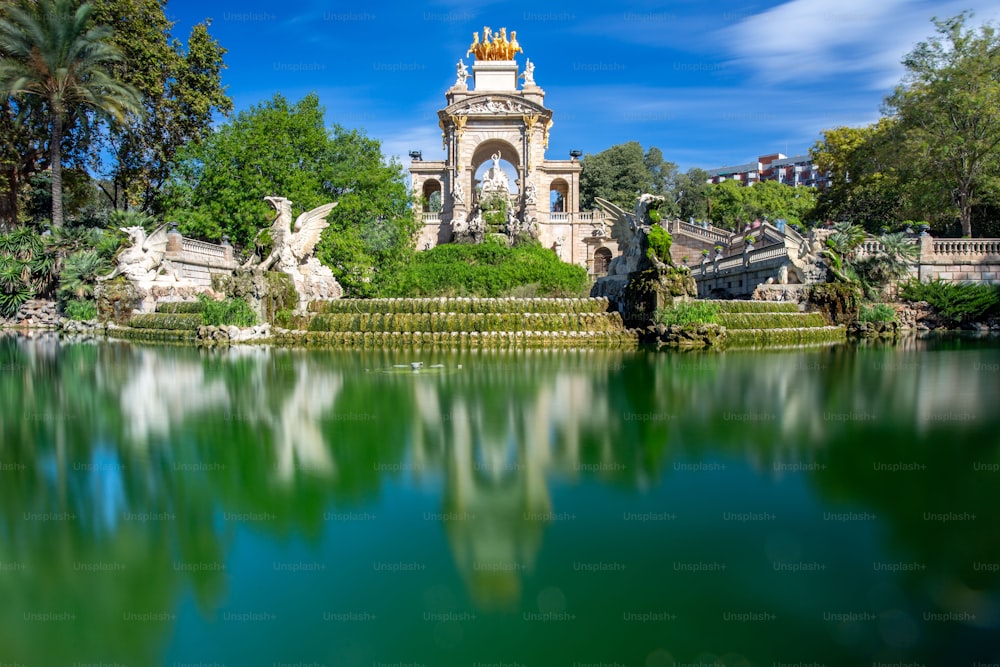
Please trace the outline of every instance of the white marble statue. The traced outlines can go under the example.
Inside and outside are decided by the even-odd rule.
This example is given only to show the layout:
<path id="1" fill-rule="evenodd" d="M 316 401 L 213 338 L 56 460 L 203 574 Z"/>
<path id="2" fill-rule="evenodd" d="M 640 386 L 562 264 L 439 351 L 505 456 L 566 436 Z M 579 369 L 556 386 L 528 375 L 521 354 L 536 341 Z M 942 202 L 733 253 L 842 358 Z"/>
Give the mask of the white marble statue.
<path id="1" fill-rule="evenodd" d="M 532 86 L 536 85 L 534 78 L 534 71 L 535 67 L 533 63 L 527 58 L 524 72 L 520 76 L 520 78 L 523 78 L 525 86 Z"/>
<path id="2" fill-rule="evenodd" d="M 453 186 L 452 195 L 454 202 L 460 204 L 465 204 L 465 200 L 466 194 L 464 188 L 461 183 L 461 181 L 456 179 Z"/>
<path id="3" fill-rule="evenodd" d="M 455 86 L 456 88 L 467 89 L 467 80 L 469 77 L 467 67 L 462 59 L 456 64 L 457 76 Z"/>
<path id="4" fill-rule="evenodd" d="M 260 273 L 267 271 L 276 264 L 278 270 L 291 276 L 299 297 L 299 306 L 303 308 L 313 299 L 334 299 L 342 296 L 342 288 L 328 267 L 322 265 L 313 253 L 322 232 L 329 224 L 326 219 L 337 203 L 328 203 L 303 213 L 291 225 L 291 201 L 285 197 L 264 197 L 276 209 L 276 216 L 269 230 L 273 248 L 266 259 L 255 263 L 255 256 L 242 267 Z"/>
<path id="5" fill-rule="evenodd" d="M 167 224 L 163 224 L 147 236 L 145 229 L 140 226 L 120 228 L 130 239 L 131 245 L 120 252 L 115 258 L 116 266 L 112 273 L 98 278 L 98 282 L 110 280 L 121 275 L 145 288 L 158 284 L 175 285 L 180 283 L 180 279 L 171 263 L 165 259 L 167 244 Z"/>
<path id="6" fill-rule="evenodd" d="M 529 180 L 526 187 L 525 195 L 527 204 L 532 205 L 536 204 L 537 198 L 537 192 L 536 187 L 533 181 Z"/>

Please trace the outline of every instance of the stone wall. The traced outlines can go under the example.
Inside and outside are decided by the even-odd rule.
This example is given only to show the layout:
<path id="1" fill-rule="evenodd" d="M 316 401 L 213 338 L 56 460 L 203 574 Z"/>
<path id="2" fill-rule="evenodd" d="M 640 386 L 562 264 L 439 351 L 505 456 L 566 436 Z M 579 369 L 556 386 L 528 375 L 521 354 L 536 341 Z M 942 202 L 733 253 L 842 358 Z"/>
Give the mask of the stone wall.
<path id="1" fill-rule="evenodd" d="M 60 318 L 56 302 L 46 300 L 32 299 L 25 302 L 11 318 L 0 318 L 0 327 L 53 328 L 59 328 Z"/>

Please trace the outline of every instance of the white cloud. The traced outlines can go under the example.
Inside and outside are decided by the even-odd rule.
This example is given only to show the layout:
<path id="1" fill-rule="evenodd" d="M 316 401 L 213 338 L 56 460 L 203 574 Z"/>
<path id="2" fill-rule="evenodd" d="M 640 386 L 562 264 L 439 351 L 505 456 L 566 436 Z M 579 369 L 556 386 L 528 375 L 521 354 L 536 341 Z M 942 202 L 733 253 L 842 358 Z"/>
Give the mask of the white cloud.
<path id="1" fill-rule="evenodd" d="M 757 80 L 770 84 L 806 83 L 849 78 L 857 86 L 885 90 L 899 81 L 903 71 L 900 60 L 917 42 L 930 36 L 934 29 L 929 20 L 934 16 L 945 17 L 955 15 L 967 8 L 978 9 L 976 21 L 994 19 L 998 14 L 995 3 L 978 0 L 961 0 L 945 2 L 929 2 L 922 0 L 841 0 L 834 4 L 826 0 L 791 0 L 717 32 L 714 38 L 734 55 L 734 62 L 750 69 Z"/>

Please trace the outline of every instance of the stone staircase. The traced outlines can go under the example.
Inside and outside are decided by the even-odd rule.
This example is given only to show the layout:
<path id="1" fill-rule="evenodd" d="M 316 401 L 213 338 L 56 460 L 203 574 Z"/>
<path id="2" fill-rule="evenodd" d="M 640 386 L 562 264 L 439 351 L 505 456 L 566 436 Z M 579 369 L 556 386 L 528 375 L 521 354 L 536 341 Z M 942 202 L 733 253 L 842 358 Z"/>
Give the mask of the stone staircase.
<path id="1" fill-rule="evenodd" d="M 842 326 L 827 326 L 821 314 L 801 312 L 796 303 L 734 300 L 710 300 L 720 307 L 719 323 L 726 327 L 726 348 L 731 348 L 838 342 L 846 339 L 846 329 Z"/>

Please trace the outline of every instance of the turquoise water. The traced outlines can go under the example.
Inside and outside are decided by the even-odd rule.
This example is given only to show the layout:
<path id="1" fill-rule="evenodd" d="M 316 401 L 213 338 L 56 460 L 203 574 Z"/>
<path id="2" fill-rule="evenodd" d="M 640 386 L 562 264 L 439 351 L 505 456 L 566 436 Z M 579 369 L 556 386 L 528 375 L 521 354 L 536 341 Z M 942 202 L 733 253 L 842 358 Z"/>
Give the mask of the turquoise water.
<path id="1" fill-rule="evenodd" d="M 896 346 L 851 346 L 712 354 L 581 352 L 472 353 L 295 351 L 246 348 L 218 351 L 111 343 L 73 343 L 45 337 L 0 337 L 0 665 L 401 665 L 609 666 L 923 663 L 947 665 L 1000 662 L 996 633 L 1000 624 L 1000 344 L 994 339 L 909 339 Z"/>

